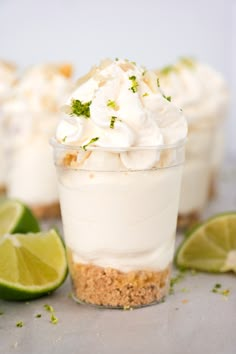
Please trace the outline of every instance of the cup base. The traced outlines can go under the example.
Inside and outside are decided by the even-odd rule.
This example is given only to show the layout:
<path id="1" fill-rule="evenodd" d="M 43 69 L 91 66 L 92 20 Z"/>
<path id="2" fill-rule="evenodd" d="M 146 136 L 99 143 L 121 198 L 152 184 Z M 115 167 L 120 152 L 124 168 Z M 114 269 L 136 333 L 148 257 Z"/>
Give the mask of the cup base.
<path id="1" fill-rule="evenodd" d="M 118 306 L 100 305 L 91 303 L 83 301 L 80 299 L 72 292 L 71 296 L 72 298 L 77 304 L 90 306 L 95 308 L 102 309 L 121 310 L 131 310 L 136 309 L 143 308 L 159 304 L 165 302 L 166 298 L 166 296 L 164 296 L 159 300 L 154 301 L 151 303 L 144 304 L 140 305 L 132 306 Z"/>
<path id="2" fill-rule="evenodd" d="M 42 205 L 38 205 L 30 206 L 32 211 L 37 218 L 44 219 L 48 219 L 59 218 L 61 214 L 60 210 L 60 206 L 59 202 L 54 202 L 54 203 Z"/>
<path id="3" fill-rule="evenodd" d="M 136 308 L 155 304 L 163 301 L 169 290 L 169 284 L 171 267 L 169 266 L 165 269 L 161 271 L 153 271 L 145 270 L 131 271 L 126 273 L 112 268 L 104 268 L 91 264 L 85 264 L 75 263 L 70 261 L 70 267 L 73 291 L 73 297 L 76 302 L 94 305 L 99 307 L 123 309 Z"/>
<path id="4" fill-rule="evenodd" d="M 6 193 L 6 186 L 4 185 L 0 185 L 0 196 L 4 196 Z"/>
<path id="5" fill-rule="evenodd" d="M 178 214 L 178 216 L 177 227 L 178 231 L 183 231 L 191 227 L 192 227 L 200 221 L 200 212 L 198 211 L 194 211 L 189 213 L 183 214 Z"/>
<path id="6" fill-rule="evenodd" d="M 210 201 L 214 200 L 217 196 L 217 190 L 218 178 L 218 174 L 216 172 L 212 172 L 212 173 L 209 184 L 209 189 L 208 200 Z"/>

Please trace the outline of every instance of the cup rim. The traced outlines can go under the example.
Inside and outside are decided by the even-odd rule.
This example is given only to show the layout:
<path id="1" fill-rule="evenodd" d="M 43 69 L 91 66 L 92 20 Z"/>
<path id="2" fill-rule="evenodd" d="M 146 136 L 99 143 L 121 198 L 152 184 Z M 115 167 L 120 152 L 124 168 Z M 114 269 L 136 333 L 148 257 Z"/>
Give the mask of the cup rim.
<path id="1" fill-rule="evenodd" d="M 177 142 L 178 143 L 171 144 L 167 144 L 147 146 L 142 146 L 122 147 L 118 147 L 110 146 L 104 147 L 92 146 L 88 146 L 87 145 L 86 150 L 81 146 L 72 145 L 68 144 L 63 144 L 59 142 L 56 138 L 57 137 L 54 137 L 50 138 L 50 144 L 53 148 L 58 149 L 80 151 L 103 151 L 121 153 L 125 152 L 142 151 L 152 151 L 154 150 L 159 151 L 168 150 L 172 150 L 183 147 L 186 144 L 187 138 L 182 139 Z"/>

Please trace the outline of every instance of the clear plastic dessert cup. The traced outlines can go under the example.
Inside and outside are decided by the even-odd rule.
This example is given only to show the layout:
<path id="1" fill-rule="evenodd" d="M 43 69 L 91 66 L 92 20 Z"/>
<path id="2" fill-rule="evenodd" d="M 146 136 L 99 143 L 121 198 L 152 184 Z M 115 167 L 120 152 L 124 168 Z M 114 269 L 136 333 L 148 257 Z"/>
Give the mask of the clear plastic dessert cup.
<path id="1" fill-rule="evenodd" d="M 178 229 L 185 229 L 190 227 L 199 221 L 202 213 L 209 199 L 209 189 L 212 169 L 211 164 L 214 134 L 215 128 L 213 125 L 208 127 L 204 126 L 190 127 L 189 128 L 188 137 L 186 145 L 186 158 L 183 172 L 178 219 Z"/>
<path id="2" fill-rule="evenodd" d="M 177 144 L 161 147 L 155 147 L 122 149 L 91 147 L 85 151 L 81 148 L 60 144 L 54 138 L 50 141 L 54 149 L 54 157 L 57 170 L 62 218 L 74 299 L 78 302 L 111 308 L 120 308 L 139 307 L 161 302 L 167 294 L 174 251 L 177 218 L 182 170 L 184 159 L 184 141 Z M 138 161 L 154 155 L 158 161 L 154 167 L 147 169 L 138 168 L 130 170 L 120 163 L 123 157 L 134 158 Z"/>
<path id="3" fill-rule="evenodd" d="M 18 199 L 30 206 L 35 215 L 40 218 L 56 218 L 60 216 L 60 209 L 58 197 L 57 179 L 53 162 L 52 148 L 49 146 L 48 141 L 52 133 L 55 129 L 58 119 L 58 113 L 44 112 L 37 113 L 28 111 L 23 113 L 16 113 L 11 115 L 9 122 L 6 128 L 6 132 L 7 140 L 5 144 L 5 149 L 7 156 L 7 193 L 8 197 Z"/>

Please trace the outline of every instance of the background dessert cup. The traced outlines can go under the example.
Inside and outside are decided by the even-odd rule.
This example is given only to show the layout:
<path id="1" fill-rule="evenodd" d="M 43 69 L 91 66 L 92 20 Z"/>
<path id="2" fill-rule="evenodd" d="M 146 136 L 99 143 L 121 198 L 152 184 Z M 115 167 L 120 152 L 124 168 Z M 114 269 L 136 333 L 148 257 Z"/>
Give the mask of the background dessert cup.
<path id="1" fill-rule="evenodd" d="M 224 80 L 220 74 L 208 66 L 189 58 L 182 58 L 173 65 L 168 66 L 157 72 L 160 79 L 160 85 L 166 95 L 170 95 L 172 101 L 184 110 L 183 111 L 188 121 L 188 140 L 186 146 L 186 160 L 183 174 L 178 221 L 178 228 L 181 229 L 187 228 L 199 221 L 202 213 L 209 199 L 209 195 L 210 191 L 216 183 L 219 168 L 222 161 L 223 144 L 218 142 L 223 135 L 223 122 L 228 103 L 228 90 Z"/>
<path id="2" fill-rule="evenodd" d="M 178 215 L 178 229 L 184 229 L 198 222 L 203 211 L 208 201 L 208 197 L 210 181 L 212 174 L 211 162 L 212 156 L 212 146 L 214 138 L 214 134 L 212 132 L 213 127 L 195 127 L 190 127 L 186 147 L 186 158 L 183 170 L 182 182 Z"/>
<path id="3" fill-rule="evenodd" d="M 86 152 L 79 148 L 67 147 L 52 140 L 58 177 L 60 198 L 63 224 L 73 290 L 73 296 L 76 301 L 107 307 L 138 307 L 159 302 L 167 295 L 175 242 L 176 224 L 180 190 L 182 166 L 184 159 L 184 146 L 183 142 L 169 148 L 142 148 L 132 149 L 131 153 L 142 159 L 144 154 L 160 154 L 160 159 L 156 166 L 149 169 L 129 170 L 120 164 L 120 156 L 131 152 L 123 150 L 92 148 Z"/>
<path id="4" fill-rule="evenodd" d="M 11 63 L 0 60 L 0 142 L 1 140 L 0 149 L 0 196 L 6 192 L 6 157 L 4 151 L 3 143 L 5 138 L 5 120 L 4 113 L 2 108 L 4 103 L 11 94 L 11 91 L 15 83 L 17 73 L 16 66 Z"/>
<path id="5" fill-rule="evenodd" d="M 61 114 L 59 111 L 59 102 L 69 94 L 72 85 L 70 79 L 72 69 L 70 65 L 64 65 L 47 64 L 34 67 L 28 70 L 18 82 L 12 95 L 4 105 L 3 108 L 6 120 L 5 125 L 7 165 L 8 178 L 7 182 L 8 196 L 14 198 L 21 200 L 30 206 L 37 217 L 44 218 L 58 217 L 60 213 L 56 175 L 53 165 L 53 159 L 52 150 L 48 142 L 54 131 Z"/>

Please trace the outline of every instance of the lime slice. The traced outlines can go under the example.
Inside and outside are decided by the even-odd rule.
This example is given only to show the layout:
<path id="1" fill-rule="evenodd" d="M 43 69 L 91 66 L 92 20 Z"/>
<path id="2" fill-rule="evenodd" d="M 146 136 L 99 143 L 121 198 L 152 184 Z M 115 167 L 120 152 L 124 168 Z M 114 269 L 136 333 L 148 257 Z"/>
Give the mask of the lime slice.
<path id="1" fill-rule="evenodd" d="M 188 233 L 186 238 L 180 246 L 177 252 L 176 259 L 176 264 L 178 267 L 196 269 L 201 271 L 214 272 L 223 272 L 232 271 L 236 272 L 236 213 L 232 212 L 218 215 L 208 220 L 199 226 L 196 227 Z"/>
<path id="2" fill-rule="evenodd" d="M 63 283 L 67 274 L 67 266 L 65 250 L 62 240 L 55 230 L 51 230 L 47 232 L 22 234 L 17 234 L 11 235 L 7 234 L 1 237 L 0 242 L 0 298 L 7 300 L 27 300 L 36 298 L 49 293 L 53 291 Z"/>
<path id="3" fill-rule="evenodd" d="M 12 200 L 5 200 L 0 203 L 0 236 L 11 233 L 17 233 L 36 232 L 40 231 L 39 225 L 36 219 L 33 215 L 31 211 L 25 205 L 18 201 Z"/>

